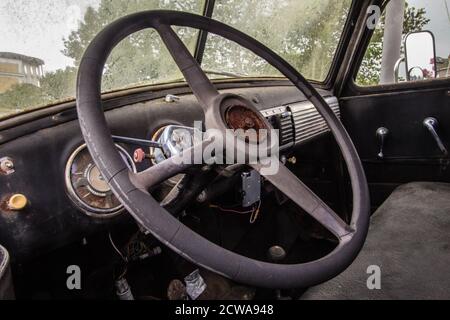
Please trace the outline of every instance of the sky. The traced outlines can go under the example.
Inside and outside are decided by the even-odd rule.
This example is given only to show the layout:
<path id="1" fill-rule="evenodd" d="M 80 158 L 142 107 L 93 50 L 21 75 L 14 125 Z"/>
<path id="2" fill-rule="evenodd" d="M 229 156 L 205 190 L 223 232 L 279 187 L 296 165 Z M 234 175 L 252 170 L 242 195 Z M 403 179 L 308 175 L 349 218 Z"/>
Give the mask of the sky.
<path id="1" fill-rule="evenodd" d="M 72 30 L 76 30 L 88 6 L 98 7 L 100 0 L 0 0 L 0 28 L 1 32 L 0 51 L 8 51 L 27 55 L 39 58 L 45 61 L 44 71 L 51 71 L 73 65 L 73 61 L 62 54 L 63 47 L 63 38 L 68 36 Z M 437 45 L 437 56 L 446 57 L 450 54 L 450 20 L 446 13 L 444 1 L 446 1 L 450 9 L 450 0 L 408 0 L 410 6 L 423 7 L 428 3 L 427 16 L 432 20 L 427 27 L 435 34 Z"/>
<path id="2" fill-rule="evenodd" d="M 0 43 L 0 52 L 5 51 L 18 53 L 39 58 L 45 61 L 44 71 L 51 71 L 74 64 L 72 60 L 64 56 L 61 52 L 64 48 L 62 39 L 70 34 L 70 32 L 77 29 L 79 21 L 81 20 L 88 6 L 98 7 L 100 0 L 0 0 L 0 28 L 1 32 Z"/>
<path id="3" fill-rule="evenodd" d="M 450 54 L 450 14 L 447 10 L 444 1 L 446 1 L 449 9 L 450 9 L 450 0 L 408 0 L 409 5 L 414 7 L 421 8 L 426 7 L 427 9 L 426 16 L 431 20 L 425 28 L 433 32 L 435 37 L 436 45 L 436 55 L 440 57 L 447 58 Z"/>

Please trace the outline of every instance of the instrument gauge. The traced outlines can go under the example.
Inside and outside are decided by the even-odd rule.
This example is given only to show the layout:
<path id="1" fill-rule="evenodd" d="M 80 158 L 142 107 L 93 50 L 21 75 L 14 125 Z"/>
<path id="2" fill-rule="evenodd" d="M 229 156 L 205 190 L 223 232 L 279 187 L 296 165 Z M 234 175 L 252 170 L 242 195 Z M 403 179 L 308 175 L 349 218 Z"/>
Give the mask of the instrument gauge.
<path id="1" fill-rule="evenodd" d="M 124 210 L 123 206 L 112 192 L 107 182 L 103 177 L 94 162 L 85 144 L 83 144 L 74 151 L 69 158 L 66 165 L 65 178 L 67 192 L 70 198 L 77 207 L 83 212 L 90 216 L 101 218 L 110 218 L 119 214 Z M 119 153 L 131 171 L 136 172 L 136 168 L 131 157 L 125 149 L 116 144 Z"/>

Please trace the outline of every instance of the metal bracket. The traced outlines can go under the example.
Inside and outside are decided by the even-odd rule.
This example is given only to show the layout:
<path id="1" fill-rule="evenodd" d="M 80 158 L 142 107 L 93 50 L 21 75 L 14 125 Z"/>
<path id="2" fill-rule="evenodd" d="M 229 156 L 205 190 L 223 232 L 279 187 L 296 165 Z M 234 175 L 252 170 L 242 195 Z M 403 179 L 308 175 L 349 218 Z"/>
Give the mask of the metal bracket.
<path id="1" fill-rule="evenodd" d="M 164 99 L 164 101 L 168 103 L 172 103 L 176 102 L 180 100 L 180 97 L 176 95 L 171 94 L 167 94 Z"/>
<path id="2" fill-rule="evenodd" d="M 261 176 L 257 171 L 253 170 L 249 172 L 244 172 L 241 174 L 242 182 L 242 207 L 248 207 L 259 201 L 261 196 Z"/>

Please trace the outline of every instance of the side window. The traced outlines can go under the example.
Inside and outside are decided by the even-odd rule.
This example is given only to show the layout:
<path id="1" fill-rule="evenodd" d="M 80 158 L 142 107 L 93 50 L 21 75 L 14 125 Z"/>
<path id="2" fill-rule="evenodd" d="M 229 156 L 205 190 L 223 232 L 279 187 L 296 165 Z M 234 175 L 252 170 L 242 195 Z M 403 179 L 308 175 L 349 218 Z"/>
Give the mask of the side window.
<path id="1" fill-rule="evenodd" d="M 391 0 L 382 14 L 377 23 L 369 45 L 355 79 L 356 84 L 363 86 L 370 86 L 403 82 L 450 78 L 450 9 L 450 0 Z M 370 19 L 381 11 L 373 7 L 368 9 L 368 15 Z M 367 27 L 372 27 L 368 20 Z"/>

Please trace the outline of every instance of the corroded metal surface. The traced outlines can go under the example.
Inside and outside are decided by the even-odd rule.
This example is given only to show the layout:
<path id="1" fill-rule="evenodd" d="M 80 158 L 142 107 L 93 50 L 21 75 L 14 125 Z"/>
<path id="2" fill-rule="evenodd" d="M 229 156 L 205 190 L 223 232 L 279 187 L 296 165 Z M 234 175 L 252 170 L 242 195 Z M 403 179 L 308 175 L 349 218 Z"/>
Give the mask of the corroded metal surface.
<path id="1" fill-rule="evenodd" d="M 262 118 L 252 110 L 244 106 L 236 105 L 228 108 L 225 114 L 225 119 L 227 126 L 231 129 L 237 130 L 242 129 L 247 135 L 246 140 L 260 141 L 261 135 L 260 129 L 268 129 Z"/>

